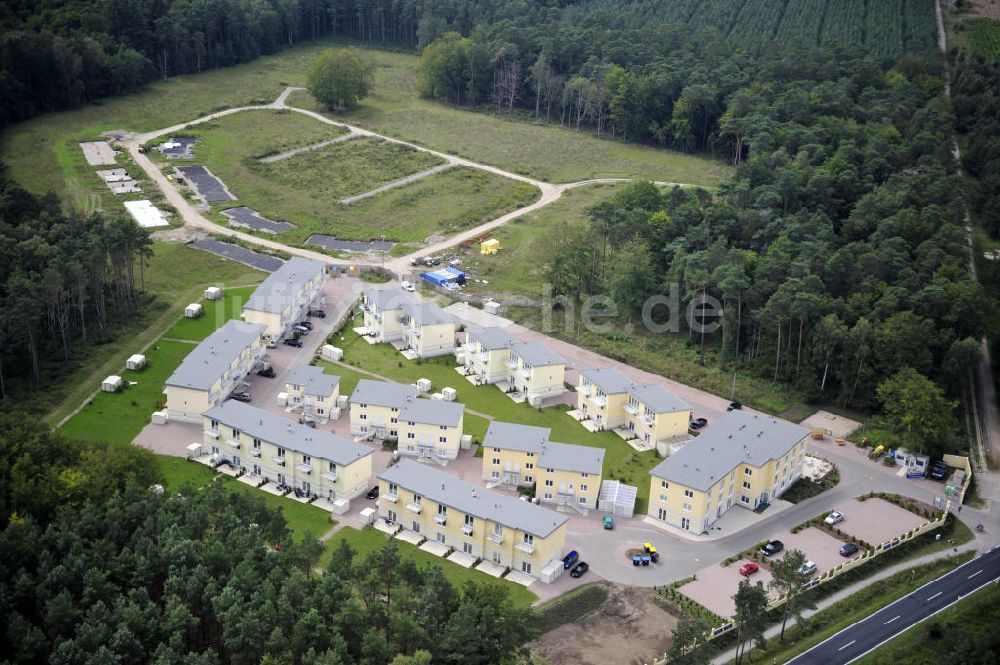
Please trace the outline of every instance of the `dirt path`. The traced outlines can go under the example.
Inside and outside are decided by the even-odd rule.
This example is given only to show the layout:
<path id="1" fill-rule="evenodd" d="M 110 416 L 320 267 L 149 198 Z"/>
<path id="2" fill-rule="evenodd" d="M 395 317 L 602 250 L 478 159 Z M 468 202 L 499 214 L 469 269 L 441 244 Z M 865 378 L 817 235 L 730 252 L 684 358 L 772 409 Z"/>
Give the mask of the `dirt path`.
<path id="1" fill-rule="evenodd" d="M 123 136 L 122 142 L 134 160 L 146 173 L 180 215 L 186 226 L 238 239 L 254 244 L 337 265 L 376 265 L 372 261 L 335 259 L 324 253 L 285 245 L 276 241 L 237 231 L 211 221 L 189 203 L 146 155 L 139 152 L 140 146 L 159 137 L 180 132 L 186 128 L 244 111 L 267 110 L 288 110 L 306 115 L 320 122 L 346 129 L 349 137 L 372 137 L 434 155 L 446 161 L 448 165 L 468 167 L 532 185 L 540 191 L 540 197 L 535 202 L 473 228 L 460 233 L 382 265 L 400 277 L 409 272 L 411 257 L 440 252 L 471 239 L 475 239 L 515 219 L 558 200 L 564 191 L 586 185 L 626 182 L 630 180 L 621 178 L 594 179 L 562 184 L 553 184 L 408 142 L 344 123 L 334 121 L 320 113 L 287 105 L 287 98 L 293 92 L 304 88 L 288 87 L 270 104 L 249 106 L 228 109 L 187 122 L 149 132 Z M 698 185 L 664 182 L 660 185 L 693 187 Z"/>
<path id="2" fill-rule="evenodd" d="M 408 175 L 371 190 L 355 195 L 340 199 L 340 203 L 347 205 L 366 199 L 386 191 L 423 179 L 427 177 L 444 171 L 453 168 L 455 165 L 450 162 L 438 165 L 416 173 Z"/>
<path id="3" fill-rule="evenodd" d="M 352 132 L 348 133 L 333 139 L 309 145 L 262 158 L 258 160 L 260 163 L 267 164 L 285 160 L 300 154 L 317 150 L 342 142 L 355 139 L 360 136 Z"/>

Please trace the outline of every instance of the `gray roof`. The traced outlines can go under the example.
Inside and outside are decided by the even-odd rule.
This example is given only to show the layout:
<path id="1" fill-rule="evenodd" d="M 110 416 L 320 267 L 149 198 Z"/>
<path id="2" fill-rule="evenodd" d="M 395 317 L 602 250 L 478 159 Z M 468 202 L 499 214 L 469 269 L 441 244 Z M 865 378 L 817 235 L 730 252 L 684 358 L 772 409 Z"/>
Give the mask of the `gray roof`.
<path id="1" fill-rule="evenodd" d="M 630 378 L 613 368 L 596 368 L 594 369 L 584 369 L 580 370 L 580 375 L 587 379 L 605 393 L 610 395 L 624 393 L 630 387 L 634 386 L 634 382 Z"/>
<path id="2" fill-rule="evenodd" d="M 602 473 L 605 450 L 601 448 L 548 441 L 541 446 L 541 451 L 538 458 L 538 466 L 561 470 L 574 471 L 598 475 Z"/>
<path id="3" fill-rule="evenodd" d="M 335 388 L 339 385 L 340 377 L 336 375 L 326 374 L 321 367 L 306 365 L 297 367 L 290 372 L 284 380 L 285 384 L 301 385 L 304 394 L 326 397 L 332 394 Z"/>
<path id="4" fill-rule="evenodd" d="M 481 519 L 493 521 L 509 528 L 523 531 L 543 538 L 548 536 L 568 521 L 567 517 L 556 512 L 510 496 L 500 494 L 458 479 L 452 475 L 415 461 L 404 459 L 397 464 L 378 474 L 378 478 L 392 483 L 454 509 Z"/>
<path id="5" fill-rule="evenodd" d="M 548 428 L 497 421 L 492 421 L 489 425 L 482 444 L 484 448 L 499 448 L 524 452 L 538 452 L 542 444 L 547 442 L 551 430 Z"/>
<path id="6" fill-rule="evenodd" d="M 437 305 L 433 303 L 423 302 L 418 303 L 403 301 L 403 310 L 411 317 L 416 324 L 421 326 L 445 323 L 454 323 L 454 319 Z"/>
<path id="7" fill-rule="evenodd" d="M 529 365 L 535 367 L 559 364 L 564 364 L 565 360 L 542 343 L 538 342 L 518 342 L 511 346 L 512 351 Z"/>
<path id="8" fill-rule="evenodd" d="M 412 385 L 378 381 L 366 379 L 360 379 L 357 384 L 355 389 L 350 398 L 351 403 L 359 403 L 396 408 L 400 408 L 410 399 L 416 399 L 419 393 L 417 387 Z"/>
<path id="9" fill-rule="evenodd" d="M 446 426 L 458 426 L 463 417 L 465 405 L 461 403 L 434 399 L 413 399 L 405 403 L 400 411 L 399 418 L 403 420 L 433 425 Z"/>
<path id="10" fill-rule="evenodd" d="M 628 389 L 629 394 L 655 413 L 667 413 L 687 410 L 691 410 L 691 406 L 664 387 L 656 384 L 634 385 Z"/>
<path id="11" fill-rule="evenodd" d="M 480 343 L 485 349 L 489 350 L 506 349 L 516 343 L 514 339 L 500 328 L 496 327 L 486 327 L 488 328 L 473 329 L 468 331 L 469 338 Z"/>
<path id="12" fill-rule="evenodd" d="M 204 416 L 217 421 L 222 424 L 239 430 L 245 434 L 299 453 L 330 461 L 339 465 L 346 465 L 372 454 L 373 449 L 327 432 L 299 424 L 259 408 L 232 400 L 230 400 L 205 412 Z"/>
<path id="13" fill-rule="evenodd" d="M 494 421 L 488 427 L 482 446 L 486 448 L 498 448 L 538 454 L 538 466 L 555 469 L 597 474 L 602 472 L 605 450 L 600 448 L 549 441 L 550 430 L 549 428 Z"/>
<path id="14" fill-rule="evenodd" d="M 809 434 L 808 429 L 764 415 L 737 410 L 730 412 L 710 425 L 704 432 L 651 470 L 651 475 L 704 492 L 745 462 L 757 467 L 764 465 L 770 460 L 778 459 Z"/>
<path id="15" fill-rule="evenodd" d="M 266 331 L 266 327 L 259 324 L 250 324 L 235 320 L 230 320 L 207 337 L 190 352 L 167 380 L 165 385 L 204 390 L 209 390 L 212 386 L 241 354 L 246 349 Z"/>
<path id="16" fill-rule="evenodd" d="M 294 298 L 305 283 L 325 271 L 325 265 L 322 261 L 307 259 L 300 257 L 292 257 L 265 279 L 252 294 L 243 309 L 275 313 L 282 313 L 290 300 Z"/>
<path id="17" fill-rule="evenodd" d="M 369 289 L 364 292 L 364 298 L 366 302 L 377 307 L 382 310 L 401 309 L 403 301 L 408 300 L 399 292 L 387 289 Z"/>

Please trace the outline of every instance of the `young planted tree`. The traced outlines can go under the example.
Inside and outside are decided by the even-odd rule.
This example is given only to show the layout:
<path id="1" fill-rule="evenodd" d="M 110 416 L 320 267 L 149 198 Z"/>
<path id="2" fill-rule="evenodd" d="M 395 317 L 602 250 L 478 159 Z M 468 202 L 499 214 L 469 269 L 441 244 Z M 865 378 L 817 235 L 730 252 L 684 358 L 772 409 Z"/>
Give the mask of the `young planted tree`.
<path id="1" fill-rule="evenodd" d="M 773 578 L 768 587 L 786 600 L 782 609 L 782 619 L 780 639 L 783 640 L 788 616 L 794 616 L 797 622 L 801 620 L 802 611 L 814 607 L 809 600 L 808 593 L 803 591 L 803 586 L 809 579 L 808 575 L 803 575 L 799 570 L 806 559 L 802 551 L 794 549 L 787 552 L 784 557 L 773 562 L 771 568 Z"/>
<path id="2" fill-rule="evenodd" d="M 752 649 L 754 645 L 764 647 L 765 639 L 763 635 L 767 603 L 766 593 L 763 584 L 759 581 L 752 585 L 748 579 L 742 579 L 739 585 L 737 593 L 733 596 L 736 610 L 734 618 L 737 628 L 736 665 L 741 665 L 747 644 Z"/>
<path id="3" fill-rule="evenodd" d="M 308 74 L 308 90 L 314 97 L 330 110 L 350 109 L 370 93 L 373 82 L 373 66 L 357 52 L 348 49 L 326 50 L 314 63 Z"/>

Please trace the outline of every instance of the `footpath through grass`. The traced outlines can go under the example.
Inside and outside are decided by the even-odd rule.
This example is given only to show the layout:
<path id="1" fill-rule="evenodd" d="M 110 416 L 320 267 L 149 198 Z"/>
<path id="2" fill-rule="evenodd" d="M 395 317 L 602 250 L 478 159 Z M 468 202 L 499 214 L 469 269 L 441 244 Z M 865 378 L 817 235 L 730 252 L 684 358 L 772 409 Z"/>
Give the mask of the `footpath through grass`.
<path id="1" fill-rule="evenodd" d="M 464 568 L 443 558 L 426 552 L 411 544 L 395 540 L 400 555 L 412 560 L 419 566 L 439 566 L 445 577 L 458 591 L 467 581 L 500 585 L 507 589 L 514 604 L 520 606 L 528 606 L 538 599 L 536 595 L 527 588 L 519 584 L 502 579 L 495 579 L 480 571 Z M 362 560 L 371 553 L 383 547 L 388 541 L 388 535 L 369 527 L 361 530 L 345 527 L 336 533 L 329 542 L 320 560 L 320 566 L 325 568 L 329 562 L 333 552 L 341 541 L 346 541 L 356 552 L 356 561 Z"/>
<path id="2" fill-rule="evenodd" d="M 492 416 L 496 420 L 551 428 L 554 441 L 605 448 L 604 478 L 619 479 L 638 488 L 637 512 L 644 512 L 649 490 L 648 470 L 659 461 L 654 451 L 639 453 L 614 433 L 608 431 L 591 433 L 565 413 L 570 408 L 565 405 L 541 408 L 515 403 L 494 386 L 473 386 L 455 370 L 456 364 L 452 356 L 412 361 L 406 360 L 388 344 L 370 345 L 347 326 L 338 345 L 344 349 L 346 363 L 398 382 L 412 383 L 421 378 L 431 379 L 435 391 L 447 386 L 457 389 L 457 401 L 464 403 L 468 409 Z M 473 420 L 466 414 L 466 432 L 471 426 L 486 428 L 483 420 Z M 333 366 L 330 373 L 338 373 L 339 366 Z"/>
<path id="3" fill-rule="evenodd" d="M 69 415 L 94 391 L 100 387 L 100 381 L 109 374 L 122 374 L 126 358 L 158 339 L 164 331 L 181 317 L 186 303 L 201 302 L 204 288 L 216 284 L 234 286 L 260 283 L 265 273 L 180 244 L 157 242 L 154 246 L 154 255 L 145 269 L 146 290 L 156 296 L 158 303 L 141 311 L 129 320 L 109 331 L 107 343 L 80 350 L 80 357 L 65 365 L 60 365 L 58 376 L 47 376 L 43 382 L 44 390 L 26 391 L 22 394 L 15 393 L 17 401 L 29 404 L 36 410 L 47 412 L 47 422 L 56 424 Z"/>

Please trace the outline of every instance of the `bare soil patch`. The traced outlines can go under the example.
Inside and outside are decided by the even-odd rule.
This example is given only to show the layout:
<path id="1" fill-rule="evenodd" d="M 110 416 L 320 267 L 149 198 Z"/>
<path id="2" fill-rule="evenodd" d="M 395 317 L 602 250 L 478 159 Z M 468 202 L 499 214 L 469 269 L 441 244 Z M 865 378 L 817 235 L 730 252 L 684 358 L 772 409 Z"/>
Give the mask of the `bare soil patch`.
<path id="1" fill-rule="evenodd" d="M 968 0 L 967 4 L 971 5 L 975 14 L 983 17 L 995 19 L 1000 19 L 1000 0 Z M 949 5 L 954 6 L 954 0 L 949 0 Z"/>
<path id="2" fill-rule="evenodd" d="M 662 657 L 670 645 L 672 631 L 678 620 L 655 603 L 652 598 L 652 590 L 606 583 L 609 594 L 608 599 L 594 611 L 586 615 L 578 622 L 560 626 L 526 645 L 532 652 L 555 665 L 604 665 L 608 663 L 618 663 L 622 665 L 638 665 L 651 662 L 654 657 Z"/>

